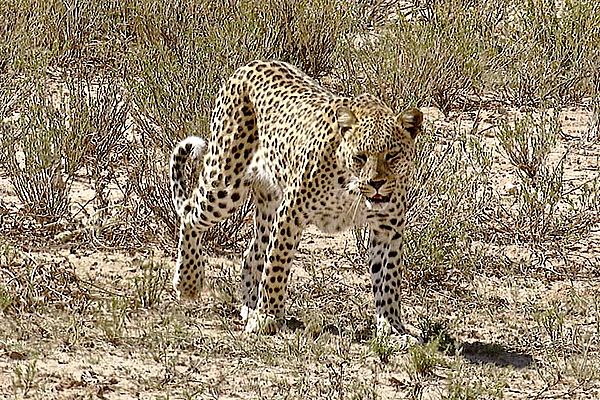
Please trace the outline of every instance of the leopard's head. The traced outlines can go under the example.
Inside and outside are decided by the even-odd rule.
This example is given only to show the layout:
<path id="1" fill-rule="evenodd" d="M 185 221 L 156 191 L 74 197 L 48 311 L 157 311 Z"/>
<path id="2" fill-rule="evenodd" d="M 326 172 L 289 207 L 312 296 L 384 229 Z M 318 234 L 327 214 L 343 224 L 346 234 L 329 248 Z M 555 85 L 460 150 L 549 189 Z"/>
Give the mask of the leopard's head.
<path id="1" fill-rule="evenodd" d="M 397 115 L 380 101 L 371 95 L 361 95 L 352 100 L 348 105 L 339 107 L 336 112 L 337 122 L 342 138 L 338 151 L 338 156 L 352 176 L 347 186 L 350 191 L 364 197 L 369 207 L 389 202 L 392 195 L 398 188 L 405 185 L 414 165 L 415 151 L 415 139 L 422 129 L 423 114 L 417 108 L 410 108 Z"/>

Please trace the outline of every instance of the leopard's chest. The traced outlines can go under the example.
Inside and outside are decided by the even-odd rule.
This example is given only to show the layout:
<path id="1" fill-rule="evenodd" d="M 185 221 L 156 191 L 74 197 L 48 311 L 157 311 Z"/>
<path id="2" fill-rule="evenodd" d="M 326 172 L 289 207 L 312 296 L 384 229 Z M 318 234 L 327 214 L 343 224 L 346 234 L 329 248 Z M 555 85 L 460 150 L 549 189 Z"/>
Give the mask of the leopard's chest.
<path id="1" fill-rule="evenodd" d="M 354 214 L 349 209 L 333 210 L 327 209 L 313 214 L 310 219 L 310 223 L 326 233 L 336 233 L 347 229 L 351 227 L 364 224 L 364 218 L 362 214 Z"/>
<path id="2" fill-rule="evenodd" d="M 321 230 L 328 233 L 335 233 L 349 228 L 358 225 L 364 224 L 367 211 L 365 203 L 356 195 L 349 192 L 343 185 L 333 179 L 324 181 L 324 185 L 314 188 L 313 195 L 308 202 L 307 207 L 307 222 L 316 226 Z"/>

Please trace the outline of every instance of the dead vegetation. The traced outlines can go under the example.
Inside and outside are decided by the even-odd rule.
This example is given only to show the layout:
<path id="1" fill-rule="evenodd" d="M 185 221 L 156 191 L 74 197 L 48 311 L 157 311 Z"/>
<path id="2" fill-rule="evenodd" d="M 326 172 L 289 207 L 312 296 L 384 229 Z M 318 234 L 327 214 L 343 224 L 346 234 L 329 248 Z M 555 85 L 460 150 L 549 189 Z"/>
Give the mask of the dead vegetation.
<path id="1" fill-rule="evenodd" d="M 599 98 L 600 6 L 593 0 L 556 1 L 401 1 L 341 2 L 327 0 L 211 1 L 206 0 L 90 2 L 11 0 L 0 3 L 0 393 L 8 398 L 296 398 L 383 399 L 600 398 L 600 265 Z M 207 234 L 207 248 L 212 255 L 206 296 L 194 303 L 176 302 L 169 286 L 177 223 L 170 200 L 166 171 L 168 153 L 178 140 L 191 134 L 206 136 L 210 110 L 220 82 L 237 67 L 255 58 L 275 58 L 293 62 L 333 90 L 349 95 L 371 91 L 397 109 L 415 104 L 426 110 L 426 129 L 420 139 L 406 238 L 404 282 L 405 319 L 420 327 L 429 341 L 423 345 L 401 350 L 391 341 L 375 339 L 369 279 L 363 264 L 365 231 L 332 237 L 308 231 L 299 252 L 290 289 L 288 330 L 272 337 L 244 336 L 238 314 L 239 257 L 248 234 L 249 207 Z"/>

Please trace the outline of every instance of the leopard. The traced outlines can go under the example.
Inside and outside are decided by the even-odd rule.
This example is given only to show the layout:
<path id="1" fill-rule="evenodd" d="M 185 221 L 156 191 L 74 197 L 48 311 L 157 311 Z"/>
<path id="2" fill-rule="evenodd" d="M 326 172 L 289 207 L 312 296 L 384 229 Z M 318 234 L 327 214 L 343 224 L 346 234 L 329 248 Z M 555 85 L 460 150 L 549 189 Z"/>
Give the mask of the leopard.
<path id="1" fill-rule="evenodd" d="M 304 229 L 311 224 L 326 233 L 335 233 L 354 227 L 366 227 L 368 234 L 367 256 L 375 305 L 376 335 L 407 335 L 412 338 L 419 334 L 407 329 L 401 318 L 401 278 L 403 274 L 403 234 L 406 224 L 407 198 L 415 162 L 415 140 L 422 130 L 423 114 L 418 108 L 411 107 L 397 113 L 376 97 L 368 93 L 351 96 L 336 95 L 296 67 L 286 62 L 255 60 L 237 69 L 220 87 L 210 119 L 207 139 L 191 135 L 176 145 L 171 155 L 169 171 L 173 203 L 180 222 L 177 256 L 172 286 L 180 299 L 199 298 L 205 278 L 206 253 L 203 248 L 203 238 L 208 229 L 231 216 L 247 201 L 253 203 L 253 233 L 242 259 L 241 274 L 241 317 L 245 332 L 273 334 L 283 327 L 285 319 L 284 309 L 292 264 Z M 196 160 L 201 166 L 196 187 L 189 191 L 185 179 L 185 164 Z"/>

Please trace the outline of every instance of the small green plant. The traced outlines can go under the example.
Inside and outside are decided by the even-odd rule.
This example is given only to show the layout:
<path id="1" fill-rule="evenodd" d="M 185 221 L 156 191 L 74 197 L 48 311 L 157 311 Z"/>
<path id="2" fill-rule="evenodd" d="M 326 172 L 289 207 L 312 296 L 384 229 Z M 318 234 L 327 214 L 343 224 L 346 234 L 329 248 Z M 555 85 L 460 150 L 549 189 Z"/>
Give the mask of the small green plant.
<path id="1" fill-rule="evenodd" d="M 600 368 L 597 363 L 590 359 L 589 352 L 589 347 L 586 347 L 583 353 L 584 354 L 572 356 L 568 361 L 567 371 L 569 375 L 573 376 L 582 387 L 588 388 L 594 387 L 600 379 Z"/>
<path id="2" fill-rule="evenodd" d="M 501 125 L 498 135 L 501 151 L 512 165 L 518 178 L 514 202 L 510 207 L 502 206 L 500 210 L 506 220 L 504 230 L 508 228 L 512 237 L 516 235 L 523 241 L 538 243 L 551 239 L 560 241 L 580 234 L 592 226 L 590 221 L 597 212 L 594 208 L 593 203 L 596 196 L 590 195 L 589 186 L 595 185 L 595 180 L 583 184 L 576 194 L 567 195 L 564 176 L 564 163 L 567 153 L 563 154 L 557 161 L 550 162 L 550 155 L 556 144 L 560 130 L 560 122 L 556 113 L 542 112 L 538 114 L 528 114 L 510 123 L 506 121 Z"/>
<path id="3" fill-rule="evenodd" d="M 553 343 L 559 343 L 563 338 L 564 334 L 565 314 L 561 307 L 560 303 L 554 302 L 547 308 L 539 310 L 535 315 L 535 318 L 538 325 L 549 337 Z"/>
<path id="4" fill-rule="evenodd" d="M 141 266 L 142 271 L 141 276 L 135 277 L 133 282 L 135 291 L 135 297 L 134 301 L 137 307 L 148 308 L 152 307 L 160 302 L 163 293 L 169 277 L 169 272 L 165 269 L 163 264 L 157 264 L 151 261 Z"/>
<path id="5" fill-rule="evenodd" d="M 127 329 L 126 324 L 128 317 L 127 315 L 129 307 L 129 303 L 127 300 L 116 297 L 107 299 L 105 303 L 105 308 L 99 311 L 102 313 L 107 312 L 107 315 L 103 315 L 99 317 L 98 324 L 104 335 L 107 340 L 115 345 L 121 343 L 126 334 Z"/>
<path id="6" fill-rule="evenodd" d="M 131 125 L 128 119 L 131 103 L 123 92 L 121 80 L 117 77 L 109 74 L 98 77 L 94 75 L 83 75 L 67 79 L 65 85 L 68 93 L 64 100 L 67 104 L 65 116 L 70 130 L 76 135 L 76 139 L 66 145 L 65 152 L 71 165 L 67 167 L 67 171 L 78 171 L 82 166 L 86 168 L 88 176 L 92 179 L 95 193 L 95 203 L 98 208 L 104 208 L 109 206 L 110 202 L 108 198 L 108 185 L 114 182 L 128 142 L 126 136 Z"/>
<path id="7" fill-rule="evenodd" d="M 560 123 L 556 115 L 543 113 L 538 116 L 527 114 L 511 122 L 507 121 L 503 121 L 501 125 L 497 136 L 503 153 L 515 168 L 518 175 L 523 179 L 536 180 L 539 176 L 541 171 L 547 164 L 549 154 L 555 147 L 560 129 Z"/>
<path id="8" fill-rule="evenodd" d="M 5 287 L 1 286 L 0 287 L 0 312 L 2 312 L 6 310 L 14 301 L 13 297 L 12 296 Z"/>
<path id="9" fill-rule="evenodd" d="M 439 340 L 434 340 L 428 343 L 414 345 L 408 348 L 409 356 L 404 368 L 410 375 L 427 376 L 431 375 L 436 367 L 443 365 L 443 361 L 438 353 L 439 349 Z"/>
<path id="10" fill-rule="evenodd" d="M 22 396 L 26 398 L 30 393 L 36 386 L 36 382 L 38 373 L 37 365 L 37 360 L 32 360 L 24 365 L 20 363 L 15 366 L 13 370 L 13 377 L 12 381 L 13 389 L 16 395 L 17 390 L 20 390 L 22 392 Z"/>
<path id="11" fill-rule="evenodd" d="M 432 343 L 436 342 L 439 350 L 449 355 L 453 355 L 456 351 L 456 340 L 451 336 L 445 323 L 441 321 L 433 321 L 428 318 L 426 318 L 418 325 L 422 333 L 423 341 L 426 343 Z"/>
<path id="12" fill-rule="evenodd" d="M 65 123 L 60 111 L 48 97 L 47 89 L 43 87 L 41 81 L 29 82 L 31 91 L 21 100 L 24 111 L 16 121 L 0 124 L 0 139 L 6 151 L 6 163 L 10 181 L 19 199 L 28 213 L 45 222 L 53 222 L 68 214 L 69 200 L 68 196 L 71 184 L 70 178 L 64 168 L 70 162 L 65 146 L 71 142 Z"/>
<path id="13" fill-rule="evenodd" d="M 446 393 L 443 398 L 445 400 L 467 400 L 490 399 L 500 399 L 504 398 L 504 388 L 507 386 L 505 378 L 502 374 L 491 372 L 481 376 L 473 376 L 465 366 L 462 360 L 458 360 L 450 366 L 451 370 L 448 376 L 447 381 Z"/>
<path id="14" fill-rule="evenodd" d="M 400 349 L 391 337 L 383 335 L 379 335 L 372 338 L 369 343 L 369 346 L 372 352 L 377 355 L 382 363 L 387 364 L 390 360 L 393 355 L 397 354 Z"/>

